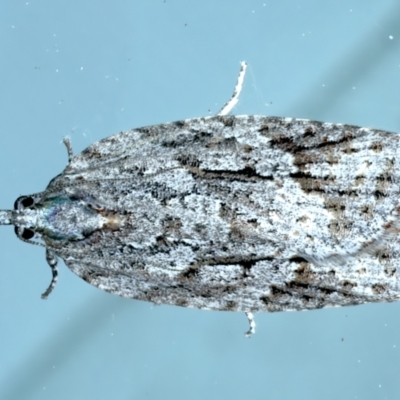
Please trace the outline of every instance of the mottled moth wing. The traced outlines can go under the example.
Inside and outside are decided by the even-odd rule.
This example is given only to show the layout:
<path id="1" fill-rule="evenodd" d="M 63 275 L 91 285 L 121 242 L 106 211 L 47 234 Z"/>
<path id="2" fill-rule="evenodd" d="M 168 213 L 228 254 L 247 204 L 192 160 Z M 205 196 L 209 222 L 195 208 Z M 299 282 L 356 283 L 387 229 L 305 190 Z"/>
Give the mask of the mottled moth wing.
<path id="1" fill-rule="evenodd" d="M 65 195 L 88 203 L 107 219 L 107 224 L 83 240 L 62 242 L 44 236 L 47 247 L 64 260 L 71 270 L 90 283 L 104 290 L 123 296 L 160 303 L 219 310 L 252 311 L 275 311 L 319 308 L 328 305 L 347 305 L 373 301 L 394 300 L 399 297 L 398 274 L 399 247 L 397 218 L 399 193 L 399 136 L 383 131 L 295 119 L 257 116 L 216 116 L 153 126 L 120 133 L 95 143 L 73 158 L 63 173 L 51 181 L 43 196 Z"/>

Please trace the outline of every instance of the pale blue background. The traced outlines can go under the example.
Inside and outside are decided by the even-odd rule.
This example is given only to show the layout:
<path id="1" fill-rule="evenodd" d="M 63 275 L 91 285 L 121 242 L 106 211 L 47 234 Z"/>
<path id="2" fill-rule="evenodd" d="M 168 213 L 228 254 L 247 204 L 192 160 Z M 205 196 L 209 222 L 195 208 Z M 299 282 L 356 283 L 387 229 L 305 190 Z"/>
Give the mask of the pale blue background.
<path id="1" fill-rule="evenodd" d="M 95 141 L 119 131 L 141 126 L 216 113 L 231 94 L 242 59 L 250 63 L 243 93 L 235 114 L 263 114 L 317 119 L 400 131 L 400 1 L 388 0 L 260 0 L 122 0 L 118 1 L 92 0 L 2 0 L 0 7 L 0 162 L 1 208 L 11 208 L 17 196 L 43 190 L 50 179 L 64 168 L 68 159 L 61 138 L 70 135 L 76 153 Z M 257 315 L 257 334 L 249 340 L 243 337 L 248 322 L 243 314 L 210 312 L 154 305 L 105 294 L 75 277 L 61 261 L 59 284 L 46 302 L 39 299 L 51 277 L 42 249 L 19 242 L 10 226 L 0 228 L 0 400 L 157 399 L 192 400 L 203 399 L 312 399 L 398 399 L 400 395 L 400 304 L 383 304 L 306 312 Z"/>

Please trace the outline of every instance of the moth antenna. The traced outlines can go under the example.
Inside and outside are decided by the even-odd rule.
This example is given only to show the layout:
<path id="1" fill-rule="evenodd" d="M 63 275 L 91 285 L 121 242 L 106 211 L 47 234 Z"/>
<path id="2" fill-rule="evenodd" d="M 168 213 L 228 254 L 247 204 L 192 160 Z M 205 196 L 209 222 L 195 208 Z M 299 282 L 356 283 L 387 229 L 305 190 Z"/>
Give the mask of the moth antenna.
<path id="1" fill-rule="evenodd" d="M 231 97 L 228 101 L 216 115 L 219 116 L 223 116 L 229 114 L 233 108 L 237 103 L 243 86 L 244 78 L 247 66 L 247 62 L 241 62 L 241 66 L 239 74 L 235 88 Z"/>

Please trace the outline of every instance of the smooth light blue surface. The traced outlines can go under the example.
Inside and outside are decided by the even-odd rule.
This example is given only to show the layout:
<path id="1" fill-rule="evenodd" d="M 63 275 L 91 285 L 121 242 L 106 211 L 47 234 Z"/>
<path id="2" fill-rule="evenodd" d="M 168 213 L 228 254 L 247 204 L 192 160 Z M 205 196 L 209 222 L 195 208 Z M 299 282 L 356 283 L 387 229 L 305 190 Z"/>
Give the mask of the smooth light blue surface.
<path id="1" fill-rule="evenodd" d="M 11 208 L 17 196 L 41 191 L 66 166 L 67 156 L 61 139 L 69 134 L 76 154 L 97 140 L 123 130 L 175 120 L 215 114 L 231 95 L 242 59 L 249 63 L 244 90 L 234 114 L 263 114 L 316 119 L 400 131 L 400 2 L 385 0 L 324 1 L 316 0 L 203 0 L 129 1 L 3 0 L 0 5 L 0 111 L 0 208 Z M 149 304 L 108 295 L 78 279 L 61 263 L 59 284 L 46 302 L 39 298 L 51 279 L 43 249 L 18 241 L 11 227 L 0 227 L 0 289 L 0 400 L 167 399 L 290 399 L 398 399 L 400 391 L 400 304 L 382 304 L 307 312 L 257 315 L 257 334 L 249 340 L 242 336 L 248 324 L 243 314 L 201 311 Z"/>

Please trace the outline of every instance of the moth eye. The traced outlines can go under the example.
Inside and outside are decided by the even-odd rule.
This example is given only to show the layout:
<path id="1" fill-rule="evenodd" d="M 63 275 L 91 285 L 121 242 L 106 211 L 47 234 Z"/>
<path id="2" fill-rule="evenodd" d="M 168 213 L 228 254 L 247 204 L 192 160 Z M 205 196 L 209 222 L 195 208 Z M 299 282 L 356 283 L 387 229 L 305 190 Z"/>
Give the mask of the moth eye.
<path id="1" fill-rule="evenodd" d="M 15 201 L 14 205 L 14 209 L 17 210 L 27 208 L 32 206 L 33 204 L 34 206 L 34 201 L 32 197 L 28 196 L 21 196 Z"/>
<path id="2" fill-rule="evenodd" d="M 35 232 L 33 230 L 25 228 L 15 227 L 15 234 L 20 238 L 27 240 L 32 239 L 35 234 Z"/>

